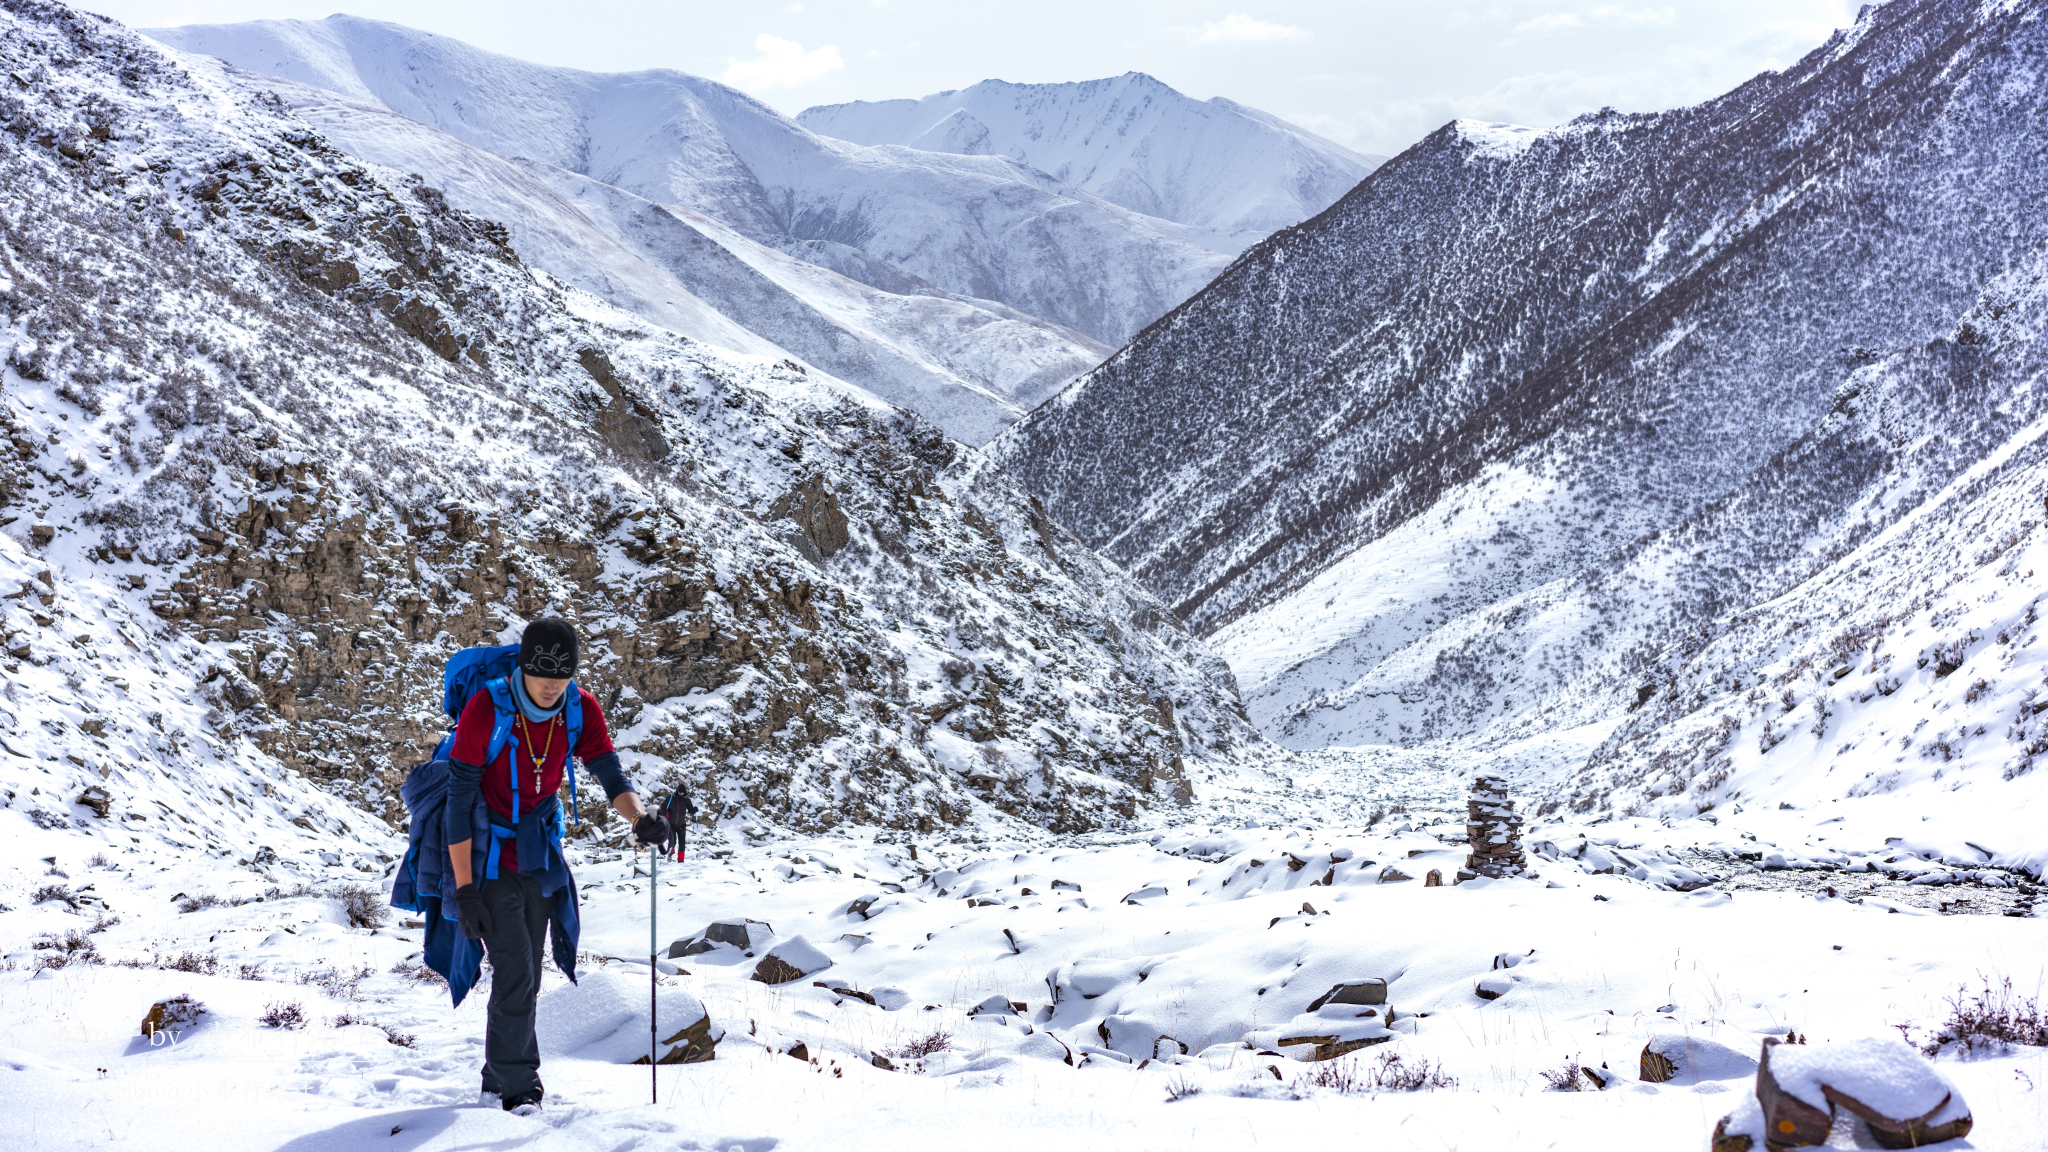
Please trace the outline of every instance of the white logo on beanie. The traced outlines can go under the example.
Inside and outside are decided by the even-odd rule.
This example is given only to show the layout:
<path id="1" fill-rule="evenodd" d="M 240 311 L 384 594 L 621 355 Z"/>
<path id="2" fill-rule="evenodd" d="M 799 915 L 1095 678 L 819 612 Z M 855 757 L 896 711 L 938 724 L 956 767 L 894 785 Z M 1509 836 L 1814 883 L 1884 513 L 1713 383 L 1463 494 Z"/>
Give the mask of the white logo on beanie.
<path id="1" fill-rule="evenodd" d="M 576 654 L 573 648 L 565 649 L 565 645 L 552 644 L 544 646 L 531 646 L 521 663 L 525 670 L 533 674 L 549 678 L 567 678 L 573 674 L 576 664 Z"/>

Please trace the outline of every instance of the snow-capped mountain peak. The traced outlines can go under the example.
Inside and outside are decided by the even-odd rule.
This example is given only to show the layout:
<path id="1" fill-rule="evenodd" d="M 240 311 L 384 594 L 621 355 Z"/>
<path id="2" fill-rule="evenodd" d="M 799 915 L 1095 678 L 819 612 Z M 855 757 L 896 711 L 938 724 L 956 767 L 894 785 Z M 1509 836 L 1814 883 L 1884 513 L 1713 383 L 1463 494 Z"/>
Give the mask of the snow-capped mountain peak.
<path id="1" fill-rule="evenodd" d="M 1384 158 L 1363 156 L 1271 115 L 1224 99 L 1194 100 L 1144 72 L 1129 72 L 1117 77 L 1074 83 L 1022 84 L 993 79 L 923 98 L 817 106 L 798 114 L 798 121 L 820 134 L 866 144 L 903 144 L 932 151 L 1006 155 L 1107 200 L 1148 215 L 1241 235 L 1246 241 L 1314 215 L 1365 177 Z"/>

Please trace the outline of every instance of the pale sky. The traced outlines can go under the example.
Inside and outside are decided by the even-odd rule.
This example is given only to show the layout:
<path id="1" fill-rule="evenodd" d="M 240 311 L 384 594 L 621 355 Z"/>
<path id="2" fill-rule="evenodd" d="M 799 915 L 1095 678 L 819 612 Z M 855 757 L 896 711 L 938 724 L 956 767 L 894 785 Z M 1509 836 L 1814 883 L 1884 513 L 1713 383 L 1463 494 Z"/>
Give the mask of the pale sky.
<path id="1" fill-rule="evenodd" d="M 349 14 L 405 24 L 529 60 L 602 72 L 664 67 L 725 80 L 791 115 L 813 104 L 920 96 L 990 78 L 1027 82 L 1084 80 L 1142 70 L 1198 99 L 1220 95 L 1270 112 L 1364 152 L 1394 154 L 1450 119 L 1463 117 L 1547 126 L 1608 105 L 1627 112 L 1659 110 L 1709 99 L 1765 69 L 1783 69 L 1853 20 L 1858 0 L 1671 0 L 1667 3 L 1590 0 L 1033 0 L 806 0 L 799 2 L 446 0 L 345 0 Z M 329 16 L 338 0 L 82 0 L 82 6 L 138 27 Z"/>

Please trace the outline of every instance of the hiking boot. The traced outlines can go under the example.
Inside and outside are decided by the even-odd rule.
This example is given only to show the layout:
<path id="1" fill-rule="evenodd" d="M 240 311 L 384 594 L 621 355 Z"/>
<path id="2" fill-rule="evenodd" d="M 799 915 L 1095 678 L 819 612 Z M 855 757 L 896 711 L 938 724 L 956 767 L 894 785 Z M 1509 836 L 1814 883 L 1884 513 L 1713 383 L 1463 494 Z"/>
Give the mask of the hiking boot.
<path id="1" fill-rule="evenodd" d="M 542 1110 L 543 1089 L 536 1085 L 534 1089 L 503 1098 L 502 1108 L 517 1115 L 533 1115 Z"/>

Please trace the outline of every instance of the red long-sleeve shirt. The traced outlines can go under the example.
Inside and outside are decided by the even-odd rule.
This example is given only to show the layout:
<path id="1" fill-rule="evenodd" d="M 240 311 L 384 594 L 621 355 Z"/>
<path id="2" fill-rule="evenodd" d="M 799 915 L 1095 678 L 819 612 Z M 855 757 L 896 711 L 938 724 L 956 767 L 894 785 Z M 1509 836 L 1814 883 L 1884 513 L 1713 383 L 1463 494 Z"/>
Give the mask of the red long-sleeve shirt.
<path id="1" fill-rule="evenodd" d="M 567 745 L 566 707 L 545 723 L 533 724 L 516 712 L 512 727 L 514 737 L 491 763 L 484 764 L 497 714 L 489 692 L 485 690 L 472 695 L 459 718 L 449 757 L 471 765 L 485 764 L 477 786 L 487 805 L 495 814 L 508 822 L 512 816 L 511 763 L 516 750 L 519 778 L 519 803 L 522 814 L 556 793 L 561 784 L 571 750 Z M 581 734 L 573 754 L 586 762 L 614 751 L 601 708 L 592 694 L 578 687 L 581 697 Z M 511 871 L 518 869 L 515 839 L 501 840 L 500 870 Z"/>

